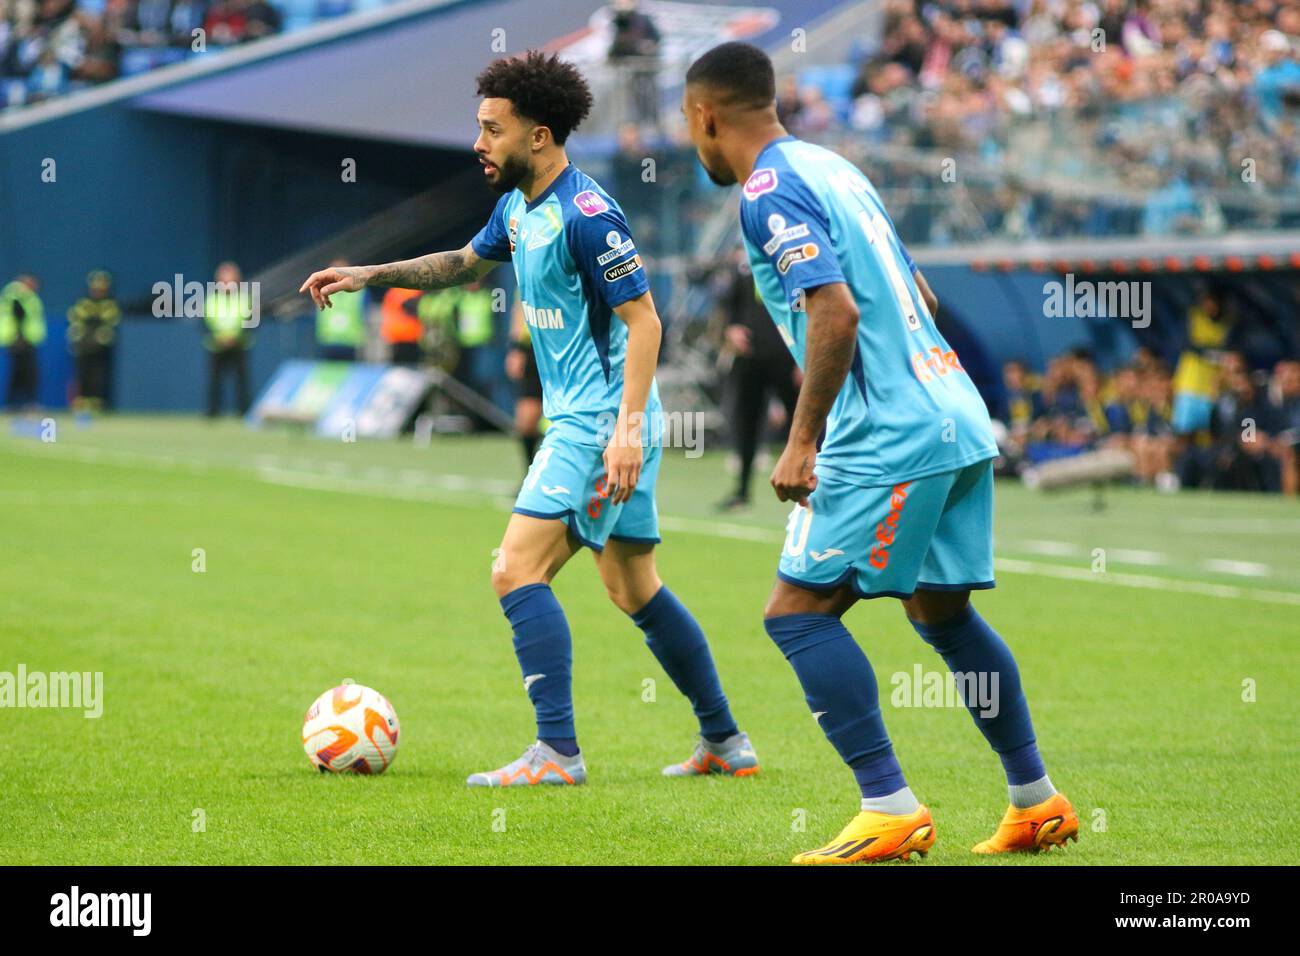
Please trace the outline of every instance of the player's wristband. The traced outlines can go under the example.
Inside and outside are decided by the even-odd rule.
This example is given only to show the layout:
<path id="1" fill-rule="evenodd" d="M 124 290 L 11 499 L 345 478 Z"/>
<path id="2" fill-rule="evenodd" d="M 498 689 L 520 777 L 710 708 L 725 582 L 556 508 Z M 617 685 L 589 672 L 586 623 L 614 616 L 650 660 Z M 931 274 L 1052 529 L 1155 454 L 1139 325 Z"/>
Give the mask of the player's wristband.
<path id="1" fill-rule="evenodd" d="M 511 342 L 509 347 L 511 351 L 527 352 L 531 350 L 530 343 L 520 340 L 516 340 Z"/>

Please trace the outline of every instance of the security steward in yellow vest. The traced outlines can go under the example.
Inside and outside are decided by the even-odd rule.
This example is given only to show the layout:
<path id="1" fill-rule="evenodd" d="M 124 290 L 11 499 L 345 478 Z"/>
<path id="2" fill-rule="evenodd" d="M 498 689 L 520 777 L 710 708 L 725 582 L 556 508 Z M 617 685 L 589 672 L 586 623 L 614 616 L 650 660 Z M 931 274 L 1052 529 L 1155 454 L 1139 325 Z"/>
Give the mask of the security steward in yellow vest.
<path id="1" fill-rule="evenodd" d="M 99 411 L 108 404 L 112 352 L 121 315 L 120 305 L 112 295 L 112 275 L 105 270 L 94 270 L 87 276 L 87 294 L 75 302 L 68 312 L 67 339 L 76 364 L 77 394 L 72 407 L 77 411 Z"/>
<path id="2" fill-rule="evenodd" d="M 0 348 L 6 349 L 9 357 L 9 379 L 6 405 L 15 408 L 34 406 L 37 401 L 39 381 L 39 367 L 37 350 L 46 338 L 46 327 L 43 304 L 37 294 L 39 282 L 34 275 L 20 275 L 0 290 Z"/>
<path id="3" fill-rule="evenodd" d="M 250 298 L 240 286 L 241 273 L 237 265 L 227 262 L 218 267 L 215 278 L 217 287 L 210 290 L 205 300 L 205 324 L 207 332 L 204 343 L 210 354 L 210 369 L 207 414 L 214 419 L 220 412 L 222 379 L 233 376 L 236 384 L 238 413 L 242 416 L 248 411 L 249 403 L 247 352 L 253 338 L 243 324 L 251 309 Z"/>
<path id="4" fill-rule="evenodd" d="M 318 311 L 316 322 L 316 340 L 319 359 L 329 361 L 357 361 L 366 336 L 365 303 L 365 293 L 343 291 L 332 295 L 332 305 Z M 346 260 L 337 259 L 330 263 L 331 268 L 350 265 Z"/>

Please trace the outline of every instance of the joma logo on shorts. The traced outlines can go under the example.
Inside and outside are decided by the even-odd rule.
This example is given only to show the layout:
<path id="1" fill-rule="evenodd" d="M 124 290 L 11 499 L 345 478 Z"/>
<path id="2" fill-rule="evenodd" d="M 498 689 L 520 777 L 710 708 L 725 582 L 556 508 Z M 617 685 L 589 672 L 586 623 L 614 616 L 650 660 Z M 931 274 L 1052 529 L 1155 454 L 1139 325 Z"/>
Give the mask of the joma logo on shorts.
<path id="1" fill-rule="evenodd" d="M 869 561 L 872 566 L 882 570 L 886 568 L 889 560 L 888 549 L 895 539 L 897 528 L 906 499 L 906 490 L 912 482 L 904 482 L 893 487 L 890 499 L 890 509 L 884 520 L 878 524 L 875 532 L 876 540 L 869 551 Z"/>

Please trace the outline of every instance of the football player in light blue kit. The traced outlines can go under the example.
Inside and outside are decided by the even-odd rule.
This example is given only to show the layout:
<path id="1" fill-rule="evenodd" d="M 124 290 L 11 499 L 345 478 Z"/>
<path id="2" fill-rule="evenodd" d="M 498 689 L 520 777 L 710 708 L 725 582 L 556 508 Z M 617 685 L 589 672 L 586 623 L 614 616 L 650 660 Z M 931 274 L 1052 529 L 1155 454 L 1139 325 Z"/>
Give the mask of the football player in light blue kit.
<path id="1" fill-rule="evenodd" d="M 504 194 L 483 229 L 462 249 L 384 265 L 329 269 L 312 275 L 303 286 L 321 306 L 333 292 L 372 285 L 433 289 L 474 281 L 503 261 L 512 260 L 543 389 L 543 407 L 550 424 L 517 498 L 491 577 L 511 629 L 524 684 L 537 716 L 537 740 L 519 758 L 495 770 L 469 775 L 468 785 L 493 787 L 583 783 L 587 770 L 576 740 L 571 689 L 572 652 L 569 626 L 549 582 L 582 546 L 590 547 L 611 600 L 644 632 L 647 645 L 681 692 L 689 699 L 700 725 L 700 737 L 691 758 L 663 769 L 668 776 L 751 775 L 759 769 L 752 745 L 731 716 L 704 634 L 692 615 L 663 584 L 656 571 L 653 548 L 660 541 L 654 487 L 661 456 L 662 413 L 654 378 L 661 330 L 641 259 L 619 206 L 596 182 L 569 163 L 563 143 L 591 108 L 591 93 L 577 69 L 553 56 L 533 53 L 494 61 L 478 78 L 480 135 L 474 146 L 489 186 Z"/>
<path id="2" fill-rule="evenodd" d="M 729 42 L 704 54 L 688 71 L 682 107 L 701 163 L 718 185 L 743 183 L 740 207 L 742 233 L 759 292 L 805 377 L 787 443 L 770 479 L 780 500 L 794 501 L 776 583 L 765 611 L 765 628 L 794 668 L 820 727 L 855 774 L 862 796 L 859 815 L 828 845 L 797 855 L 796 863 L 846 863 L 895 859 L 926 853 L 935 840 L 933 819 L 908 788 L 882 722 L 875 674 L 840 618 L 859 598 L 900 597 L 914 627 L 960 678 L 969 710 L 1006 770 L 1012 803 L 993 837 L 974 848 L 982 853 L 1045 848 L 1077 833 L 1077 817 L 1044 771 L 1012 652 L 969 603 L 970 591 L 992 587 L 992 459 L 998 454 L 982 399 L 932 320 L 938 302 L 899 240 L 879 196 L 860 170 L 836 153 L 789 136 L 776 118 L 773 67 L 762 50 Z"/>

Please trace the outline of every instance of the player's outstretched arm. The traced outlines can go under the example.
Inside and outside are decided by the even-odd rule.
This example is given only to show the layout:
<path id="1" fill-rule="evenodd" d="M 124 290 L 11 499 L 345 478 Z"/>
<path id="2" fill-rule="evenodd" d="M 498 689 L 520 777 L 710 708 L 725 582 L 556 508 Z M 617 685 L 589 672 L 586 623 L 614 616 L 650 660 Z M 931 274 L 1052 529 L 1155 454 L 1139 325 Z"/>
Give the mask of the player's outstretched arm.
<path id="1" fill-rule="evenodd" d="M 608 482 L 613 488 L 611 499 L 615 504 L 626 501 L 636 487 L 643 461 L 641 442 L 641 427 L 657 362 L 662 332 L 661 323 L 649 291 L 614 308 L 614 312 L 628 327 L 628 336 L 624 364 L 624 388 L 614 432 L 604 454 Z"/>
<path id="2" fill-rule="evenodd" d="M 342 291 L 356 292 L 367 286 L 392 287 L 426 290 L 441 289 L 466 283 L 482 277 L 499 263 L 484 259 L 473 250 L 472 243 L 458 250 L 433 253 L 413 259 L 374 265 L 333 267 L 313 273 L 303 284 L 300 291 L 311 295 L 318 308 L 329 307 L 332 294 Z"/>
<path id="3" fill-rule="evenodd" d="M 855 351 L 859 311 L 846 284 L 837 281 L 806 292 L 807 325 L 803 383 L 793 416 L 787 445 L 772 474 L 771 483 L 779 499 L 801 501 L 817 486 L 814 470 L 817 443 L 829 413 L 849 372 Z"/>

